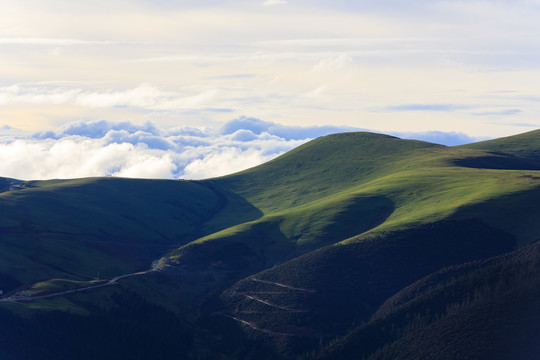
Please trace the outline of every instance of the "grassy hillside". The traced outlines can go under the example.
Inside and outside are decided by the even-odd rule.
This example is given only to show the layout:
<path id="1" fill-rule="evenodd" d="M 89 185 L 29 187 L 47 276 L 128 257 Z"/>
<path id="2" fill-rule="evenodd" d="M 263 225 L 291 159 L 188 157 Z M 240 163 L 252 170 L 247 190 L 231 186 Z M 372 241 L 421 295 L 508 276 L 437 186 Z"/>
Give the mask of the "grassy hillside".
<path id="1" fill-rule="evenodd" d="M 170 248 L 194 239 L 202 233 L 204 224 L 221 206 L 219 197 L 209 188 L 194 182 L 145 180 L 106 178 L 55 181 L 34 181 L 25 183 L 26 188 L 0 193 L 0 253 L 5 254 L 0 259 L 0 273 L 14 278 L 23 283 L 29 283 L 51 278 L 62 278 L 85 280 L 96 277 L 98 272 L 105 278 L 149 267 L 152 261 Z"/>
<path id="2" fill-rule="evenodd" d="M 368 230 L 384 222 L 394 209 L 392 202 L 384 197 L 380 196 L 364 196 L 356 194 L 352 196 L 340 196 L 309 204 L 263 217 L 257 220 L 237 225 L 199 239 L 169 254 L 165 259 L 174 263 L 181 262 L 183 266 L 209 266 L 212 262 L 204 261 L 204 256 L 209 256 L 210 251 L 217 251 L 215 257 L 216 261 L 221 260 L 220 267 L 227 268 L 227 261 L 233 261 L 234 254 L 223 260 L 219 253 L 226 246 L 241 246 L 253 254 L 254 269 L 267 268 L 323 246 L 338 242 Z M 244 256 L 239 251 L 238 256 Z M 199 257 L 195 253 L 202 253 Z"/>
<path id="3" fill-rule="evenodd" d="M 421 162 L 426 155 L 445 148 L 444 146 L 413 140 L 408 141 L 386 135 L 367 133 L 345 133 L 321 137 L 299 147 L 267 163 L 230 176 L 217 179 L 216 183 L 221 187 L 241 196 L 260 210 L 266 215 L 285 210 L 301 205 L 316 201 L 394 172 L 416 166 L 416 162 Z"/>
<path id="4" fill-rule="evenodd" d="M 235 175 L 210 181 L 215 186 L 243 197 L 264 215 L 260 218 L 208 235 L 168 254 L 162 261 L 186 264 L 194 262 L 214 265 L 216 261 L 205 261 L 199 254 L 219 252 L 228 244 L 241 247 L 251 254 L 249 261 L 254 271 L 280 263 L 317 248 L 342 241 L 354 241 L 366 234 L 403 229 L 446 219 L 461 219 L 478 218 L 487 224 L 516 236 L 520 245 L 532 242 L 540 232 L 540 226 L 536 220 L 540 214 L 540 207 L 534 199 L 540 200 L 540 173 L 536 169 L 539 163 L 502 154 L 493 154 L 488 151 L 453 148 L 361 132 L 328 136 L 309 143 L 271 162 Z M 486 169 L 481 166 L 487 162 L 503 164 L 497 169 Z M 505 211 L 511 205 L 518 216 L 508 215 Z M 330 154 L 328 159 L 320 154 Z"/>

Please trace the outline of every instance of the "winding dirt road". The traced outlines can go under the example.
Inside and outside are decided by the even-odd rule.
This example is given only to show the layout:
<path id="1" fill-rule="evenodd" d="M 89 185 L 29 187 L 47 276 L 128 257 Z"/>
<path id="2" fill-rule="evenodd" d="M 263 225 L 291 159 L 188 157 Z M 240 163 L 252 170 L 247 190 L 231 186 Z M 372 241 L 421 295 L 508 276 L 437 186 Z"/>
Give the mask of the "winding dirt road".
<path id="1" fill-rule="evenodd" d="M 54 297 L 60 296 L 72 293 L 80 292 L 94 289 L 98 288 L 112 285 L 119 280 L 124 278 L 142 275 L 150 273 L 159 270 L 156 268 L 149 269 L 150 270 L 127 274 L 115 277 L 107 282 L 101 284 L 89 286 L 81 288 L 63 291 L 44 295 L 32 296 L 12 296 L 5 298 L 0 299 L 0 302 L 16 302 L 29 301 Z"/>
<path id="2" fill-rule="evenodd" d="M 302 288 L 295 287 L 291 286 L 281 283 L 273 282 L 259 279 L 252 277 L 251 280 L 258 282 L 275 285 L 281 287 L 286 288 L 292 290 L 306 292 L 312 293 L 316 293 L 316 291 L 312 289 Z"/>

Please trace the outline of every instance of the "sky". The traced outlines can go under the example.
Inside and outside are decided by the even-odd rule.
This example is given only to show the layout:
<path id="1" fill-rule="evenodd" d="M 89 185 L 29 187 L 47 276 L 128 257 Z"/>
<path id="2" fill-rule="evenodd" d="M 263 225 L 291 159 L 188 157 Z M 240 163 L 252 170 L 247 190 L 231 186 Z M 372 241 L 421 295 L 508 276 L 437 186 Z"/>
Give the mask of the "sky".
<path id="1" fill-rule="evenodd" d="M 451 145 L 516 134 L 540 127 L 540 21 L 540 0 L 486 0 L 482 1 L 396 0 L 221 0 L 96 0 L 89 2 L 58 0 L 0 0 L 0 176 L 28 179 L 68 178 L 88 176 L 115 176 L 161 178 L 201 178 L 223 175 L 262 163 L 315 137 L 342 131 L 372 131 Z"/>

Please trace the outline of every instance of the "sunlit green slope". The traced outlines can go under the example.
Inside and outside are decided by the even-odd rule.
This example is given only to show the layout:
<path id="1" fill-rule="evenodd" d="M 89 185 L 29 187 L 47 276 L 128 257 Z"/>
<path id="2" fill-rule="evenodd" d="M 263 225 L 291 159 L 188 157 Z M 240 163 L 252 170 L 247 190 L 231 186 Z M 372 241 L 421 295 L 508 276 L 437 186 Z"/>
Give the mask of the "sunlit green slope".
<path id="1" fill-rule="evenodd" d="M 321 137 L 299 147 L 267 163 L 242 172 L 214 180 L 219 186 L 239 195 L 259 209 L 266 215 L 281 211 L 322 199 L 392 173 L 418 167 L 426 161 L 431 161 L 430 154 L 437 154 L 446 148 L 444 146 L 413 140 L 402 140 L 392 136 L 369 133 L 344 133 Z"/>
<path id="2" fill-rule="evenodd" d="M 232 243 L 245 249 L 255 267 L 263 267 L 282 262 L 319 247 L 346 240 L 351 241 L 368 233 L 395 230 L 447 219 L 477 218 L 517 237 L 519 245 L 534 241 L 540 230 L 540 225 L 536 220 L 540 214 L 539 172 L 540 162 L 483 150 L 455 148 L 367 133 L 349 133 L 329 136 L 315 140 L 268 163 L 235 175 L 208 181 L 225 191 L 237 194 L 262 212 L 262 217 L 206 236 L 171 253 L 165 260 L 176 262 L 201 262 L 201 256 L 190 257 L 189 252 L 205 253 L 205 245 L 217 252 Z M 513 205 L 514 216 L 509 216 L 504 210 Z M 485 164 L 495 164 L 496 169 L 486 169 Z"/>

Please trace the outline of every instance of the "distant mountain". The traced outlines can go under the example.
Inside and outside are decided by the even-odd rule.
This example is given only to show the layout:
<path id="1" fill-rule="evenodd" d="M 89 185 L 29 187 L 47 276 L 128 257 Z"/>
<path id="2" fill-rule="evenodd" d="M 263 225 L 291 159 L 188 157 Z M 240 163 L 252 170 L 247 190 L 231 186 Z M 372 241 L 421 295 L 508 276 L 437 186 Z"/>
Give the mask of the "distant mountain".
<path id="1" fill-rule="evenodd" d="M 540 160 L 540 130 L 535 130 L 526 133 L 492 140 L 485 141 L 458 146 L 462 148 L 489 150 L 517 156 L 529 159 Z"/>
<path id="2" fill-rule="evenodd" d="M 11 300 L 0 302 L 0 357 L 19 359 L 125 358 L 248 359 L 433 358 L 533 358 L 540 311 L 534 305 L 540 291 L 538 280 L 540 221 L 540 130 L 521 135 L 456 147 L 451 147 L 371 133 L 334 134 L 313 140 L 265 164 L 228 176 L 200 181 L 146 180 L 112 178 L 42 181 L 4 180 L 0 201 L 0 263 L 0 290 Z M 495 345 L 487 339 L 501 339 Z"/>

